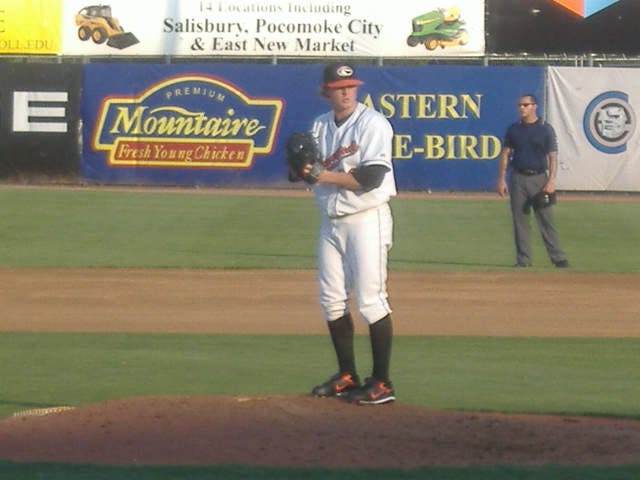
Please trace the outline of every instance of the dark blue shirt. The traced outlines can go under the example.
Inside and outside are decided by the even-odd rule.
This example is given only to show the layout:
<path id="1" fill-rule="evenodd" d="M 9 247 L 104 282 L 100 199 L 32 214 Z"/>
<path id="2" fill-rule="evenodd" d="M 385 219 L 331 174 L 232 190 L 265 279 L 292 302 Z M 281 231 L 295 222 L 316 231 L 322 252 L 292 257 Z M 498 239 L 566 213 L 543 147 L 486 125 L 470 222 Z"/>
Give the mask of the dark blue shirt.
<path id="1" fill-rule="evenodd" d="M 518 169 L 522 169 L 539 171 L 543 171 L 548 168 L 547 161 L 547 155 L 552 152 L 557 152 L 557 140 L 555 132 L 551 125 L 538 118 L 535 122 L 531 123 L 515 122 L 508 127 L 505 136 L 503 145 L 511 149 L 512 153 L 511 166 Z"/>

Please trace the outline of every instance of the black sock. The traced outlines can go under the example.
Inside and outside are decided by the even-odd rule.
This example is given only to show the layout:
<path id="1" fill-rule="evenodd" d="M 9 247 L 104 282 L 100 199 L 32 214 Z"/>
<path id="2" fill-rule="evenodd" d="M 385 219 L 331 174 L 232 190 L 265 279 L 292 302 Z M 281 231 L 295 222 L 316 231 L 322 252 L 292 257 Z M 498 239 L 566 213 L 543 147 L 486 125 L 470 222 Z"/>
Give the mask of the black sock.
<path id="1" fill-rule="evenodd" d="M 337 357 L 340 373 L 345 373 L 356 374 L 354 351 L 354 328 L 351 315 L 348 313 L 334 321 L 329 321 L 328 324 L 331 337 Z"/>
<path id="2" fill-rule="evenodd" d="M 380 380 L 385 382 L 389 382 L 389 370 L 391 351 L 392 338 L 393 334 L 390 314 L 369 326 L 373 361 L 373 370 L 372 375 L 375 379 Z"/>

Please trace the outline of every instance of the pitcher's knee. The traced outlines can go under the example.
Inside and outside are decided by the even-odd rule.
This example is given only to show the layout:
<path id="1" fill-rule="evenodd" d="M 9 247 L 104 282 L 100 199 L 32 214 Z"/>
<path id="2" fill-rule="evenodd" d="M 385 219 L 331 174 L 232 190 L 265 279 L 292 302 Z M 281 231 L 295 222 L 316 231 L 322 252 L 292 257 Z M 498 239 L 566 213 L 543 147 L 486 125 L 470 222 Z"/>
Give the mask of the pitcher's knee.
<path id="1" fill-rule="evenodd" d="M 342 317 L 349 311 L 348 304 L 344 303 L 332 303 L 330 304 L 322 304 L 321 306 L 325 320 L 328 321 L 333 321 L 338 319 Z"/>
<path id="2" fill-rule="evenodd" d="M 371 305 L 363 306 L 358 309 L 361 316 L 368 324 L 372 324 L 376 322 L 382 318 L 390 314 L 392 311 L 388 303 L 387 302 L 384 302 Z"/>

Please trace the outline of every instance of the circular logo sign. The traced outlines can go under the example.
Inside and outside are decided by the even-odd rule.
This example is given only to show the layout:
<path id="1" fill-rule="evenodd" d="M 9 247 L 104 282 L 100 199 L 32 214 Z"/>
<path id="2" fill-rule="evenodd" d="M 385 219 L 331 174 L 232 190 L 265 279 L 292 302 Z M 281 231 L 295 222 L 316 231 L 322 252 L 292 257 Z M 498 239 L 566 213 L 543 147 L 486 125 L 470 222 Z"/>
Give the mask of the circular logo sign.
<path id="1" fill-rule="evenodd" d="M 586 108 L 583 119 L 583 127 L 588 140 L 594 148 L 605 153 L 613 154 L 625 151 L 627 143 L 635 131 L 636 123 L 635 114 L 628 100 L 628 95 L 618 91 L 609 91 L 595 97 Z"/>

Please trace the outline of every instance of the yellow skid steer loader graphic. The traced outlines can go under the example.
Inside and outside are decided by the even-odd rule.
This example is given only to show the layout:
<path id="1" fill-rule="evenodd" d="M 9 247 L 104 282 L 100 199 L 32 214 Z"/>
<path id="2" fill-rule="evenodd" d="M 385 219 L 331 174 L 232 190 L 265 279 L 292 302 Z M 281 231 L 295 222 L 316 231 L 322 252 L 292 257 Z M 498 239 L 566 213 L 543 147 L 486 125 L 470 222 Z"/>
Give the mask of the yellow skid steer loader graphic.
<path id="1" fill-rule="evenodd" d="M 78 27 L 78 38 L 83 41 L 91 39 L 97 44 L 101 44 L 107 41 L 107 46 L 119 49 L 123 49 L 140 42 L 133 33 L 124 31 L 118 20 L 112 16 L 111 7 L 107 5 L 93 5 L 82 8 L 76 15 L 75 22 Z"/>

